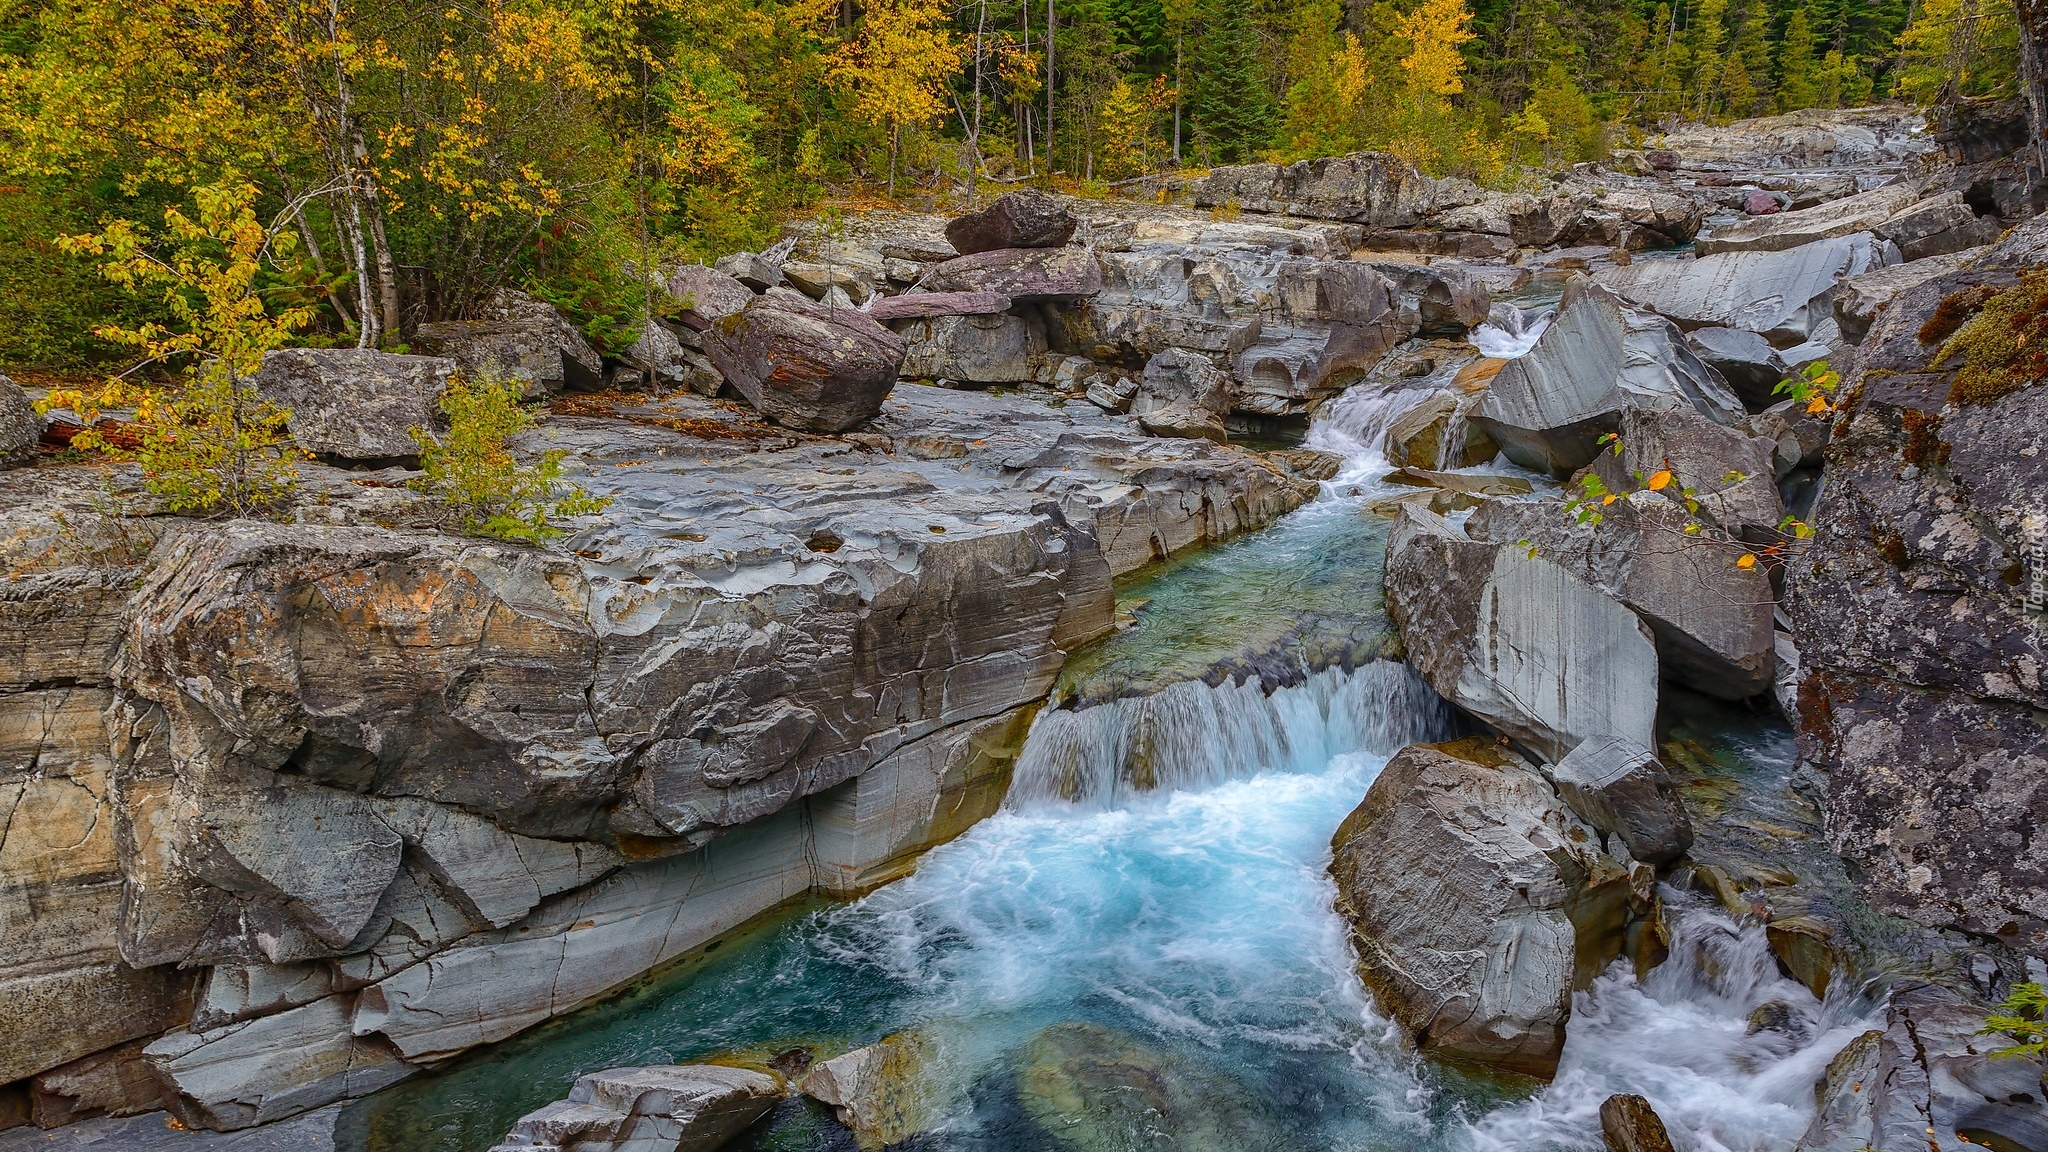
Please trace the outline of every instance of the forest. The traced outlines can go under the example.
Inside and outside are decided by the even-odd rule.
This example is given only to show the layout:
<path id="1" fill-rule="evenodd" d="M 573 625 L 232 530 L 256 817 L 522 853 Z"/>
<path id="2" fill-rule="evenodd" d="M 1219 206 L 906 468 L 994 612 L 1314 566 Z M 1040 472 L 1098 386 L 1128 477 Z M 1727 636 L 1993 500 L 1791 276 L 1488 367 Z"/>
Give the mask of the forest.
<path id="1" fill-rule="evenodd" d="M 465 315 L 498 287 L 517 286 L 564 309 L 600 347 L 620 347 L 663 302 L 653 271 L 767 243 L 788 213 L 941 198 L 958 205 L 1020 183 L 1101 196 L 1163 171 L 1378 150 L 1501 188 L 1604 154 L 1676 120 L 1713 121 L 1894 98 L 1932 104 L 2012 95 L 2019 50 L 2011 0 L 809 0 L 5 0 L 0 49 L 0 360 L 15 374 L 92 372 L 129 354 L 95 333 L 149 324 L 164 304 L 105 272 L 109 237 L 142 253 L 208 196 L 291 243 L 260 243 L 252 267 L 266 309 L 301 317 L 297 341 L 399 349 L 416 323 Z"/>

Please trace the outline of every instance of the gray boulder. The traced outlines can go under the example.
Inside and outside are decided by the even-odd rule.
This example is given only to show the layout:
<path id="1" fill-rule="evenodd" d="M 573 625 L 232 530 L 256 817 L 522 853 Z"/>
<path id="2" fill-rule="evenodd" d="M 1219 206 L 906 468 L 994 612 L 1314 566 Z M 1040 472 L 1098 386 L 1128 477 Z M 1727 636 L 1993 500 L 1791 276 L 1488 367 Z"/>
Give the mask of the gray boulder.
<path id="1" fill-rule="evenodd" d="M 1901 182 L 1798 211 L 1756 216 L 1715 229 L 1695 241 L 1697 253 L 1703 257 L 1726 252 L 1782 251 L 1857 233 L 1877 232 L 1890 218 L 1919 199 L 1917 184 Z"/>
<path id="2" fill-rule="evenodd" d="M 19 467 L 32 463 L 42 433 L 44 421 L 23 389 L 6 376 L 0 374 L 0 469 Z"/>
<path id="3" fill-rule="evenodd" d="M 1687 335 L 1687 343 L 1704 364 L 1718 373 L 1750 412 L 1760 411 L 1779 401 L 1773 390 L 1790 375 L 1790 369 L 1769 342 L 1756 332 L 1714 326 L 1696 329 Z"/>
<path id="4" fill-rule="evenodd" d="M 1472 416 L 1517 464 L 1563 477 L 1594 460 L 1601 436 L 1616 430 L 1623 412 L 1639 407 L 1700 410 L 1719 423 L 1731 423 L 1742 416 L 1741 405 L 1685 345 L 1678 332 L 1663 320 L 1624 308 L 1612 292 L 1581 278 L 1570 282 L 1554 318 L 1530 352 L 1507 363 L 1493 380 Z"/>
<path id="5" fill-rule="evenodd" d="M 909 344 L 899 374 L 905 378 L 944 380 L 984 384 L 1034 381 L 1049 351 L 1045 330 L 1035 315 L 1000 312 L 987 314 L 939 316 L 905 323 L 896 330 Z"/>
<path id="6" fill-rule="evenodd" d="M 752 303 L 756 292 L 727 273 L 700 265 L 682 265 L 672 274 L 667 284 L 668 293 L 687 308 L 680 320 L 689 327 L 700 331 L 715 322 L 742 310 Z"/>
<path id="7" fill-rule="evenodd" d="M 952 316 L 985 315 L 1008 311 L 1013 303 L 1009 296 L 990 292 L 911 292 L 893 296 L 877 298 L 866 308 L 870 317 L 879 322 Z"/>
<path id="8" fill-rule="evenodd" d="M 1805 404 L 1788 399 L 1749 417 L 1742 425 L 1754 436 L 1771 441 L 1774 445 L 1773 458 L 1776 479 L 1782 481 L 1796 469 L 1819 467 L 1831 435 L 1831 424 L 1826 415 L 1810 413 Z"/>
<path id="9" fill-rule="evenodd" d="M 414 342 L 433 355 L 451 357 L 466 375 L 493 374 L 520 381 L 529 400 L 567 389 L 596 389 L 602 386 L 602 360 L 581 334 L 555 307 L 516 290 L 502 288 L 472 319 L 423 323 L 415 329 Z"/>
<path id="10" fill-rule="evenodd" d="M 894 385 L 908 348 L 905 340 L 856 310 L 830 308 L 787 291 L 761 296 L 743 312 L 728 318 L 704 334 L 705 353 L 727 381 L 768 420 L 804 431 L 830 433 L 846 431 L 875 416 Z"/>
<path id="11" fill-rule="evenodd" d="M 1408 746 L 1392 758 L 1333 836 L 1330 869 L 1356 951 L 1358 971 L 1380 1005 L 1426 1053 L 1546 1079 L 1556 1073 L 1574 990 L 1583 988 L 1623 950 L 1630 891 L 1627 871 L 1599 849 L 1596 838 L 1527 762 L 1481 737 L 1451 743 Z"/>
<path id="12" fill-rule="evenodd" d="M 1687 533 L 1695 523 L 1682 506 L 1658 493 L 1640 492 L 1602 508 L 1598 521 L 1582 523 L 1559 501 L 1516 502 L 1492 501 L 1477 508 L 1465 529 L 1476 539 L 1528 549 L 1610 595 L 1635 612 L 1654 634 L 1660 671 L 1670 679 L 1721 699 L 1744 700 L 1768 689 L 1773 681 L 1772 594 L 1768 575 L 1761 566 L 1744 569 L 1737 562 L 1748 549 L 1709 525 Z"/>
<path id="13" fill-rule="evenodd" d="M 946 238 L 961 256 L 999 249 L 1054 248 L 1065 245 L 1073 236 L 1078 224 L 1076 217 L 1054 198 L 1033 190 L 1022 190 L 1003 195 L 984 209 L 954 218 L 945 227 Z"/>
<path id="14" fill-rule="evenodd" d="M 718 260 L 713 267 L 716 271 L 730 277 L 753 292 L 762 293 L 785 283 L 781 261 L 762 254 L 743 252 L 729 255 Z"/>
<path id="15" fill-rule="evenodd" d="M 1387 427 L 1384 450 L 1389 462 L 1398 467 L 1444 470 L 1476 466 L 1496 457 L 1500 448 L 1484 430 L 1468 418 L 1476 400 L 1444 388 L 1430 393 Z"/>
<path id="16" fill-rule="evenodd" d="M 1668 502 L 1682 501 L 1688 489 L 1697 506 L 1698 518 L 1723 530 L 1732 538 L 1763 546 L 1777 542 L 1785 509 L 1776 485 L 1777 439 L 1754 435 L 1741 426 L 1726 426 L 1684 409 L 1630 409 L 1618 425 L 1621 453 L 1603 452 L 1591 464 L 1611 491 L 1635 491 L 1660 470 L 1673 472 L 1673 483 L 1659 494 Z"/>
<path id="17" fill-rule="evenodd" d="M 1180 349 L 1170 349 L 1152 357 L 1142 373 L 1129 410 L 1154 435 L 1200 437 L 1222 442 L 1226 437 L 1221 417 L 1231 406 L 1230 377 L 1203 356 Z"/>
<path id="18" fill-rule="evenodd" d="M 1400 510 L 1389 537 L 1385 575 L 1387 608 L 1402 636 L 1409 662 L 1439 693 L 1544 758 L 1555 761 L 1592 735 L 1619 735 L 1648 746 L 1653 740 L 1659 661 L 1651 632 L 1633 612 L 1609 595 L 1523 545 L 1477 540 L 1435 514 L 1409 507 Z"/>
<path id="19" fill-rule="evenodd" d="M 376 1038 L 350 1034 L 351 996 L 331 996 L 288 1011 L 203 1032 L 173 1031 L 149 1044 L 142 1055 L 165 1090 L 169 1110 L 187 1126 L 228 1131 L 274 1121 L 341 1100 L 364 1097 L 417 1072 Z"/>
<path id="20" fill-rule="evenodd" d="M 1962 192 L 1952 190 L 1906 206 L 1880 224 L 1874 231 L 1897 246 L 1903 260 L 1910 262 L 1986 245 L 1996 241 L 2001 230 L 1995 216 L 1980 220 Z"/>
<path id="21" fill-rule="evenodd" d="M 666 1065 L 609 1069 L 579 1077 L 566 1100 L 550 1104 L 520 1119 L 491 1152 L 509 1152 L 514 1149 L 536 1152 L 712 1152 L 767 1113 L 784 1094 L 779 1079 L 766 1073 L 714 1065 Z"/>
<path id="22" fill-rule="evenodd" d="M 836 293 L 855 305 L 863 304 L 874 295 L 874 284 L 852 268 L 836 264 L 813 263 L 792 261 L 783 265 L 783 272 L 790 285 L 812 299 L 830 303 L 837 301 Z"/>
<path id="23" fill-rule="evenodd" d="M 1103 287 L 1102 270 L 1092 249 L 1074 246 L 1057 248 L 1027 248 L 999 249 L 966 255 L 930 267 L 924 279 L 924 286 L 932 292 L 986 292 L 1007 296 L 1016 301 L 1069 300 L 1093 296 Z"/>
<path id="24" fill-rule="evenodd" d="M 714 395 L 724 381 L 703 354 L 688 347 L 661 320 L 648 320 L 633 344 L 618 355 L 624 370 L 614 375 L 614 387 L 622 387 L 633 377 L 644 387 L 660 390 L 688 389 L 701 395 Z"/>
<path id="25" fill-rule="evenodd" d="M 836 1118 L 853 1132 L 861 1149 L 877 1149 L 896 1145 L 923 1132 L 939 1119 L 939 1103 L 932 1082 L 934 1046 L 926 1037 L 914 1032 L 891 1037 L 812 1066 L 798 1085 L 804 1094 L 833 1108 Z"/>
<path id="26" fill-rule="evenodd" d="M 432 430 L 447 423 L 437 404 L 456 369 L 456 361 L 440 357 L 393 355 L 370 349 L 327 349 L 295 348 L 269 351 L 253 381 L 261 397 L 290 413 L 287 426 L 296 445 L 307 451 L 346 462 L 374 462 L 419 456 L 420 447 L 410 434 L 413 429 Z"/>
<path id="27" fill-rule="evenodd" d="M 1389 281 L 1399 293 L 1403 307 L 1415 309 L 1419 334 L 1459 336 L 1486 321 L 1492 307 L 1492 294 L 1487 284 L 1456 264 L 1415 265 L 1411 264 L 1376 263 L 1371 266 Z"/>
<path id="28" fill-rule="evenodd" d="M 1806 342 L 1831 315 L 1834 289 L 1839 281 L 1894 262 L 1888 247 L 1865 231 L 1782 250 L 1728 251 L 1691 261 L 1675 260 L 1640 261 L 1599 273 L 1595 279 L 1632 304 L 1659 313 L 1688 330 L 1712 326 L 1728 327 L 1759 333 L 1780 349 Z"/>
<path id="29" fill-rule="evenodd" d="M 1549 774 L 1565 801 L 1580 817 L 1602 833 L 1620 838 L 1630 857 L 1658 867 L 1673 862 L 1685 853 L 1694 839 L 1690 819 L 1666 770 L 1650 749 L 1619 737 L 1603 736 L 1585 741 L 1552 768 Z"/>

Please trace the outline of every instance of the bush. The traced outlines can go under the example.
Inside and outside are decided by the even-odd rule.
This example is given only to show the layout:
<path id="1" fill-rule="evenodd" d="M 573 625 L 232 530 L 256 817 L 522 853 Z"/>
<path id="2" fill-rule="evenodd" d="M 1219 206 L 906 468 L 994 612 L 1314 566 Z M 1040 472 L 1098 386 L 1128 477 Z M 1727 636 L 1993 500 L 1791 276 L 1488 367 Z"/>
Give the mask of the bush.
<path id="1" fill-rule="evenodd" d="M 534 417 L 520 405 L 520 383 L 484 375 L 473 380 L 455 379 L 439 404 L 450 420 L 450 430 L 440 439 L 417 427 L 410 432 L 421 448 L 425 475 L 413 484 L 414 489 L 437 496 L 457 519 L 462 532 L 503 540 L 539 543 L 562 533 L 553 519 L 595 513 L 611 503 L 561 479 L 561 449 L 544 453 L 536 464 L 521 464 L 508 448 L 508 439 L 532 425 Z"/>

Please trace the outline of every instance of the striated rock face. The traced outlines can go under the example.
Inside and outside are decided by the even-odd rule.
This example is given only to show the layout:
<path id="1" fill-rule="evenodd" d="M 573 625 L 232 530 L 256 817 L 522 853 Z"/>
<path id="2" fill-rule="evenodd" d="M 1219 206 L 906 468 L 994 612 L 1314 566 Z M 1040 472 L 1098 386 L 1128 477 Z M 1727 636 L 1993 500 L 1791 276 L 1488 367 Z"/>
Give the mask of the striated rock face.
<path id="1" fill-rule="evenodd" d="M 1033 380 L 1041 371 L 1049 350 L 1043 326 L 1036 316 L 997 311 L 993 314 L 947 315 L 900 324 L 898 331 L 909 343 L 900 374 L 908 379 L 942 379 L 972 383 L 1013 383 Z M 915 296 L 896 299 L 920 299 Z"/>
<path id="2" fill-rule="evenodd" d="M 1590 736 L 1616 735 L 1650 745 L 1656 708 L 1658 659 L 1650 630 L 1624 605 L 1547 558 L 1529 556 L 1527 545 L 1477 540 L 1435 514 L 1409 507 L 1401 509 L 1389 537 L 1385 581 L 1388 612 L 1400 629 L 1410 664 L 1442 695 L 1552 762 Z"/>
<path id="3" fill-rule="evenodd" d="M 610 1069 L 579 1077 L 567 1098 L 522 1117 L 493 1152 L 527 1148 L 539 1152 L 712 1152 L 765 1114 L 783 1094 L 779 1079 L 766 1073 L 712 1065 L 668 1065 Z"/>
<path id="4" fill-rule="evenodd" d="M 1330 872 L 1338 887 L 1338 910 L 1349 922 L 1361 976 L 1381 1004 L 1425 1052 L 1543 1078 L 1553 1075 L 1563 1047 L 1571 997 L 1621 953 L 1629 906 L 1629 876 L 1529 764 L 1481 737 L 1447 744 L 1409 746 L 1392 758 L 1333 837 Z"/>
<path id="5" fill-rule="evenodd" d="M 762 297 L 704 333 L 705 351 L 722 376 L 766 418 L 788 427 L 811 432 L 842 432 L 861 424 L 876 413 L 896 381 L 907 350 L 905 340 L 856 310 L 819 305 L 785 289 Z"/>
<path id="6" fill-rule="evenodd" d="M 1693 837 L 1690 821 L 1667 772 L 1651 750 L 1617 737 L 1595 737 L 1583 742 L 1553 767 L 1549 775 L 1569 807 L 1592 827 L 1621 841 L 1628 857 L 1655 866 L 1671 863 L 1687 852 Z"/>
<path id="7" fill-rule="evenodd" d="M 2034 1148 L 2048 1131 L 2048 1119 L 2038 1099 L 2043 1066 L 2038 1059 L 1991 1055 L 2013 1042 L 2002 1034 L 1982 1034 L 1983 1014 L 1947 990 L 1914 981 L 1902 981 L 1886 997 L 1883 1025 L 1851 1041 L 1833 1058 L 1815 1092 L 1818 1110 L 1794 1152 L 1916 1152 L 1938 1148 L 1945 1152 L 1977 1146 Z"/>
<path id="8" fill-rule="evenodd" d="M 1723 252 L 1758 251 L 1782 251 L 1855 233 L 1879 233 L 1889 219 L 1918 200 L 1922 192 L 1916 182 L 1901 182 L 1800 210 L 1756 217 L 1715 229 L 1695 242 L 1696 251 L 1703 257 Z"/>
<path id="9" fill-rule="evenodd" d="M 984 292 L 1007 296 L 1016 301 L 1054 300 L 1090 297 L 1102 289 L 1104 276 L 1093 251 L 1086 247 L 1071 246 L 1058 248 L 1003 248 L 966 255 L 931 266 L 921 283 L 934 293 Z"/>
<path id="10" fill-rule="evenodd" d="M 0 375 L 0 468 L 18 467 L 32 462 L 43 427 L 43 420 L 24 391 L 9 378 Z"/>
<path id="11" fill-rule="evenodd" d="M 1851 343 L 1861 343 L 1878 316 L 1900 293 L 1936 277 L 1952 274 L 1985 251 L 1981 247 L 1888 266 L 1848 277 L 1841 282 L 1834 297 L 1833 313 L 1844 338 Z"/>
<path id="12" fill-rule="evenodd" d="M 528 400 L 572 388 L 598 388 L 603 378 L 600 356 L 556 308 L 513 289 L 502 289 L 479 310 L 476 319 L 421 324 L 415 329 L 414 342 L 433 355 L 452 358 L 461 371 L 471 374 L 494 373 L 523 382 Z"/>
<path id="13" fill-rule="evenodd" d="M 987 315 L 1006 312 L 1013 304 L 1009 297 L 991 292 L 915 292 L 876 299 L 867 310 L 871 319 L 881 322 L 951 316 Z"/>
<path id="14" fill-rule="evenodd" d="M 968 255 L 997 249 L 1056 248 L 1068 243 L 1079 224 L 1074 215 L 1052 197 L 1031 190 L 1006 193 L 981 211 L 964 214 L 948 222 L 945 229 L 946 238 L 959 255 Z"/>
<path id="15" fill-rule="evenodd" d="M 1845 110 L 1806 110 L 1775 116 L 1739 120 L 1726 125 L 1689 125 L 1660 137 L 1660 150 L 1671 153 L 1675 167 L 1757 170 L 1890 165 L 1933 151 L 1937 144 L 1924 135 L 1925 122 L 1919 111 L 1898 105 Z"/>
<path id="16" fill-rule="evenodd" d="M 1736 562 L 1749 549 L 1710 528 L 1688 534 L 1690 519 L 1680 504 L 1645 490 L 1605 507 L 1599 523 L 1582 523 L 1559 501 L 1488 501 L 1475 510 L 1465 529 L 1474 539 L 1535 550 L 1540 559 L 1561 566 L 1582 581 L 1606 592 L 1635 612 L 1655 635 L 1659 669 L 1670 679 L 1722 699 L 1743 700 L 1770 688 L 1773 673 L 1772 592 L 1768 575 L 1759 567 L 1741 569 Z"/>
<path id="17" fill-rule="evenodd" d="M 419 455 L 419 446 L 409 431 L 446 426 L 437 404 L 457 366 L 455 360 L 437 357 L 392 355 L 368 349 L 282 349 L 267 353 L 253 382 L 264 399 L 291 412 L 287 426 L 294 442 L 307 451 L 342 460 L 371 462 Z"/>
<path id="18" fill-rule="evenodd" d="M 1601 436 L 1617 430 L 1624 412 L 1638 408 L 1699 410 L 1718 423 L 1731 424 L 1742 416 L 1741 404 L 1686 346 L 1675 328 L 1662 318 L 1625 309 L 1613 293 L 1581 278 L 1572 280 L 1554 318 L 1529 353 L 1507 363 L 1496 376 L 1471 416 L 1515 463 L 1562 478 L 1594 461 Z"/>
<path id="19" fill-rule="evenodd" d="M 1146 365 L 1130 409 L 1146 429 L 1158 435 L 1195 436 L 1221 441 L 1225 438 L 1222 416 L 1231 406 L 1230 378 L 1204 357 L 1179 349 L 1170 349 L 1153 357 Z"/>
<path id="20" fill-rule="evenodd" d="M 1360 153 L 1347 156 L 1301 161 L 1288 165 L 1261 163 L 1216 169 L 1195 183 L 1192 194 L 1197 208 L 1235 207 L 1252 212 L 1297 216 L 1385 227 L 1413 226 L 1440 204 L 1437 183 L 1397 157 L 1379 153 Z"/>
<path id="21" fill-rule="evenodd" d="M 2026 953 L 2048 957 L 2048 867 L 2034 831 L 2048 805 L 2048 759 L 2041 754 L 2048 694 L 2038 657 L 2042 620 L 2022 599 L 2040 564 L 2029 543 L 2048 484 L 2048 391 L 2031 385 L 1985 401 L 1951 399 L 1952 370 L 1931 363 L 1937 347 L 1919 340 L 1923 326 L 1944 301 L 1967 289 L 2011 284 L 2019 266 L 2040 263 L 2048 219 L 2022 226 L 1970 268 L 1907 288 L 1878 316 L 1849 374 L 1826 461 L 1826 487 L 1813 517 L 1816 535 L 1788 570 L 1787 609 L 1801 664 L 1798 724 L 1803 753 L 1829 775 L 1824 811 L 1829 841 L 1852 862 L 1861 893 L 1879 908 L 1929 924 L 1990 936 Z"/>
<path id="22" fill-rule="evenodd" d="M 67 536 L 53 517 L 98 489 L 96 470 L 45 467 L 0 478 L 0 548 L 17 577 L 1 586 L 0 814 L 15 831 L 0 844 L 0 917 L 11 945 L 0 959 L 0 1075 L 16 1081 L 143 1038 L 139 1059 L 188 1125 L 241 1128 L 373 1091 L 435 1062 L 570 1010 L 806 891 L 856 892 L 901 874 L 920 851 L 993 811 L 1032 713 L 1069 649 L 1111 627 L 1111 577 L 1184 547 L 1256 526 L 1312 498 L 1316 487 L 1247 452 L 1145 435 L 1130 421 L 1023 399 L 902 385 L 858 438 L 796 437 L 683 393 L 621 419 L 551 419 L 525 449 L 564 449 L 571 475 L 615 502 L 554 549 L 444 536 L 414 493 L 309 464 L 303 523 L 77 522 Z M 150 552 L 148 570 L 68 567 L 85 548 Z M 111 1097 L 72 1076 L 77 1101 Z"/>
<path id="23" fill-rule="evenodd" d="M 1778 251 L 1727 252 L 1690 261 L 1642 261 L 1598 273 L 1595 279 L 1631 303 L 1668 317 L 1687 330 L 1717 325 L 1761 334 L 1777 348 L 1790 348 L 1814 338 L 1831 314 L 1833 291 L 1838 281 L 1895 262 L 1884 245 L 1865 232 Z"/>

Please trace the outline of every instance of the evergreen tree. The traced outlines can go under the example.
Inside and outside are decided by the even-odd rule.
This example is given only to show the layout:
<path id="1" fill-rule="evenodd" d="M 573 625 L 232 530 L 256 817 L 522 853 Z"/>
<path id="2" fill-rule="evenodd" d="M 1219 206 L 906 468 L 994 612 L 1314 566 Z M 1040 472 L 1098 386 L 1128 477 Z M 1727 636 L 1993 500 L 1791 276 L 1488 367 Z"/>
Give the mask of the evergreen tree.
<path id="1" fill-rule="evenodd" d="M 1777 81 L 1776 107 L 1780 112 L 1813 107 L 1819 99 L 1816 83 L 1815 39 L 1806 7 L 1802 5 L 1793 9 L 1787 21 L 1777 54 Z"/>
<path id="2" fill-rule="evenodd" d="M 1243 161 L 1268 144 L 1273 130 L 1274 108 L 1261 65 L 1259 37 L 1246 6 L 1233 0 L 1209 0 L 1191 55 L 1188 102 L 1198 144 L 1207 152 L 1212 162 L 1231 163 Z"/>

